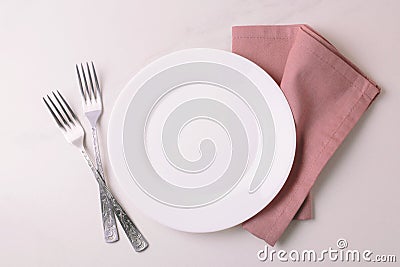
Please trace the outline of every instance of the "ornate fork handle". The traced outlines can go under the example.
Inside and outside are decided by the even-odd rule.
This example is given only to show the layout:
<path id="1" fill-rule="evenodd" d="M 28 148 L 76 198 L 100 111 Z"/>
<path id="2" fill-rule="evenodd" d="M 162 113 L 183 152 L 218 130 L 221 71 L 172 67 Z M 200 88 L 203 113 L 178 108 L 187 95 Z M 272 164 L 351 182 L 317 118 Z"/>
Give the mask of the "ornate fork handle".
<path id="1" fill-rule="evenodd" d="M 101 204 L 101 208 L 103 225 L 104 233 L 104 237 L 107 243 L 110 243 L 115 242 L 119 240 L 119 237 L 115 218 L 113 209 L 109 199 L 108 199 L 107 195 L 102 186 L 99 186 Z"/>
<path id="2" fill-rule="evenodd" d="M 111 204 L 102 186 L 99 186 L 100 197 L 101 205 L 101 210 L 103 226 L 104 237 L 107 243 L 117 242 L 119 239 L 118 231 L 115 218 L 113 209 Z M 95 153 L 95 158 L 97 170 L 99 171 L 102 177 L 104 184 L 105 182 L 104 177 L 104 173 L 101 160 L 101 156 L 98 142 L 97 131 L 96 127 L 92 127 L 92 136 Z"/>
<path id="3" fill-rule="evenodd" d="M 133 222 L 115 198 L 105 183 L 103 178 L 99 171 L 95 167 L 93 163 L 85 151 L 83 149 L 82 153 L 87 163 L 91 169 L 99 185 L 105 193 L 107 197 L 107 201 L 111 204 L 112 208 L 121 224 L 121 225 L 125 232 L 129 240 L 136 252 L 144 251 L 148 247 L 148 243 L 147 241 Z"/>
<path id="4" fill-rule="evenodd" d="M 98 140 L 97 132 L 97 128 L 95 127 L 93 127 L 91 128 L 92 132 L 92 136 L 94 149 L 95 155 L 96 166 L 102 176 L 103 178 L 104 176 L 104 172 L 102 164 L 100 150 Z"/>

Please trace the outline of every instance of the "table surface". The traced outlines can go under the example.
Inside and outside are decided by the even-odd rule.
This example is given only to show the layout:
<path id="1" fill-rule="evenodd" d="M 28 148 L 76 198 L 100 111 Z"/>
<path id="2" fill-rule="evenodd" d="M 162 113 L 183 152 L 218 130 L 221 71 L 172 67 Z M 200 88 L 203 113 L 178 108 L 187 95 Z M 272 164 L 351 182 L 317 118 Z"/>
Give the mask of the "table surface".
<path id="1" fill-rule="evenodd" d="M 314 249 L 318 251 L 335 246 L 338 238 L 345 238 L 352 249 L 371 249 L 377 254 L 396 254 L 399 262 L 400 182 L 398 174 L 400 143 L 400 125 L 398 121 L 400 94 L 399 81 L 400 43 L 400 2 L 395 0 L 375 1 L 356 0 L 322 1 L 205 0 L 199 1 L 172 0 L 164 1 L 0 1 L 0 91 L 1 152 L 0 221 L 0 261 L 2 266 L 269 266 L 279 265 L 280 261 L 262 262 L 257 259 L 257 252 L 264 248 L 265 243 L 245 231 L 239 226 L 219 232 L 206 234 L 191 234 L 172 230 L 151 220 L 137 210 L 128 210 L 151 244 L 146 252 L 139 254 L 135 253 L 122 232 L 120 242 L 109 244 L 103 243 L 98 201 L 98 189 L 86 166 L 75 149 L 66 143 L 41 102 L 41 97 L 53 89 L 60 89 L 76 110 L 82 110 L 74 70 L 74 63 L 89 60 L 95 61 L 101 80 L 105 108 L 100 127 L 100 138 L 105 153 L 106 130 L 113 104 L 127 81 L 149 62 L 169 52 L 192 47 L 206 47 L 230 50 L 232 25 L 307 23 L 326 37 L 347 57 L 378 83 L 383 91 L 352 131 L 324 169 L 313 189 L 315 217 L 312 221 L 293 221 L 274 249 L 295 250 Z M 120 197 L 126 193 L 116 184 L 104 152 L 104 160 L 112 189 Z M 296 263 L 304 267 L 310 263 Z M 327 261 L 324 265 L 335 264 Z"/>

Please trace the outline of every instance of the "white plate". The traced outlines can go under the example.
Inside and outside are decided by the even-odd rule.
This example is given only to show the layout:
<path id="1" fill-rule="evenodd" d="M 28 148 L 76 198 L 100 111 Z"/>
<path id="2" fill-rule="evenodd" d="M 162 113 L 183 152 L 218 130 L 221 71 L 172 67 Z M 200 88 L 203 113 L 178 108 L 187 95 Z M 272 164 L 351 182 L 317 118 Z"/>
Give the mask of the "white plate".
<path id="1" fill-rule="evenodd" d="M 131 79 L 118 98 L 111 116 L 108 133 L 108 148 L 111 165 L 119 183 L 134 201 L 130 203 L 161 223 L 179 230 L 191 232 L 212 232 L 232 227 L 248 219 L 264 208 L 276 195 L 284 184 L 291 168 L 295 152 L 295 127 L 290 108 L 281 90 L 269 75 L 249 60 L 228 52 L 211 49 L 190 49 L 172 53 L 157 60 L 146 67 Z"/>

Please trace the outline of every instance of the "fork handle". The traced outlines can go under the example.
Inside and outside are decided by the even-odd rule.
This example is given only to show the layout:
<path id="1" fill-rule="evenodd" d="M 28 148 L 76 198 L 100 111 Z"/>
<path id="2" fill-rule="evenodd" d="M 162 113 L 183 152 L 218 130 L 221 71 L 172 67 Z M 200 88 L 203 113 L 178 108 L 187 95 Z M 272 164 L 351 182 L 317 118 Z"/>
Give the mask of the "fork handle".
<path id="1" fill-rule="evenodd" d="M 105 240 L 107 243 L 111 243 L 115 242 L 119 240 L 119 236 L 115 218 L 113 209 L 109 199 L 103 187 L 99 185 L 99 191 L 101 206 L 101 210 L 103 227 L 103 231 Z"/>
<path id="2" fill-rule="evenodd" d="M 88 155 L 85 150 L 80 151 L 83 155 L 86 161 L 93 173 L 97 182 L 98 182 L 99 186 L 103 188 L 108 200 L 110 203 L 115 213 L 131 244 L 136 252 L 140 252 L 144 250 L 148 247 L 148 243 L 142 234 L 115 198 L 105 183 L 103 178 L 99 171 L 95 167 L 93 163 Z"/>
<path id="3" fill-rule="evenodd" d="M 94 149 L 95 155 L 95 160 L 97 169 L 103 177 L 104 179 L 104 172 L 102 164 L 100 149 L 97 132 L 97 126 L 96 128 L 95 126 L 91 128 L 92 132 L 92 136 Z"/>
<path id="4" fill-rule="evenodd" d="M 104 237 L 106 242 L 109 243 L 115 242 L 119 240 L 119 236 L 115 218 L 111 203 L 108 200 L 108 198 L 102 187 L 103 186 L 99 186 L 100 199 L 101 205 L 101 209 L 103 228 Z M 92 135 L 93 143 L 95 154 L 96 167 L 99 172 L 103 178 L 104 184 L 105 182 L 104 177 L 104 173 L 101 160 L 101 156 L 99 146 L 97 132 L 97 128 L 92 126 Z"/>

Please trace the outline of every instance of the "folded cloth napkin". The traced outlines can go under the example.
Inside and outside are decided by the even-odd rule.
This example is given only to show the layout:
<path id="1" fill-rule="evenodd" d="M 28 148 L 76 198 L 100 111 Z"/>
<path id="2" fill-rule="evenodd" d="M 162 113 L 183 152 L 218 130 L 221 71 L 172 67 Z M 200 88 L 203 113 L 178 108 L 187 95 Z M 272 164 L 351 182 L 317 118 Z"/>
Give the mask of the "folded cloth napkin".
<path id="1" fill-rule="evenodd" d="M 376 84 L 368 78 L 356 67 L 337 51 L 334 46 L 307 25 L 280 26 L 237 26 L 232 28 L 232 51 L 253 61 L 270 74 L 275 81 L 279 84 L 292 110 L 296 126 L 296 135 L 297 143 L 295 159 L 291 172 L 283 188 L 268 206 L 252 218 L 242 224 L 245 229 L 273 246 L 287 227 L 293 218 L 308 219 L 312 217 L 311 197 L 307 197 L 317 177 L 329 159 L 380 91 Z"/>

